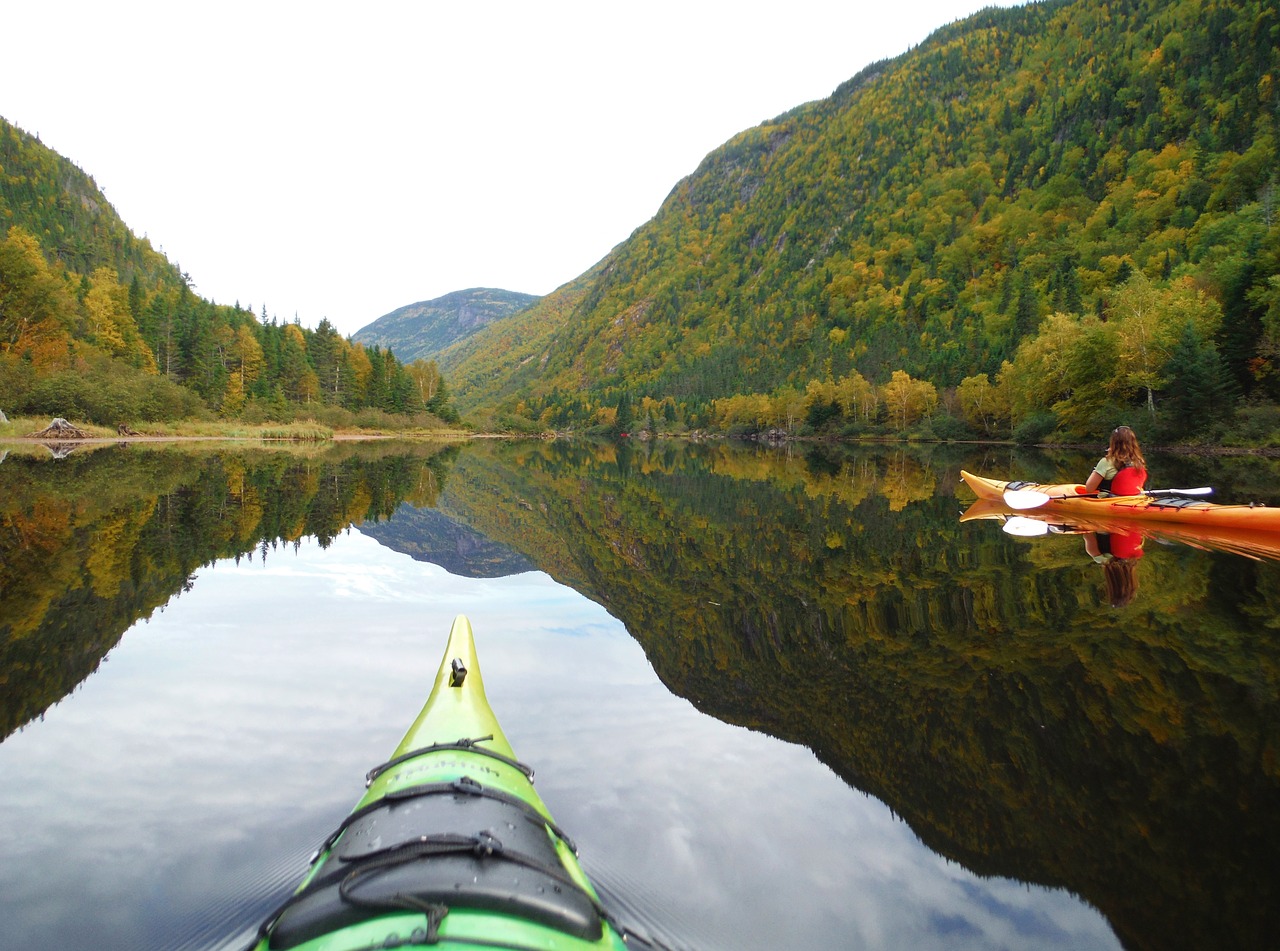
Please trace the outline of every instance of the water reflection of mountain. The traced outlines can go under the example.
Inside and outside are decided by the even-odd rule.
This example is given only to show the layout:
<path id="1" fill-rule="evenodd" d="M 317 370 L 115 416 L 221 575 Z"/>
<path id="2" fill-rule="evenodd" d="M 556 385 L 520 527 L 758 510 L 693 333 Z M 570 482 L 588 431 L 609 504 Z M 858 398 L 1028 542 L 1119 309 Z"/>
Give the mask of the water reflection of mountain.
<path id="1" fill-rule="evenodd" d="M 1160 548 L 1144 559 L 1141 602 L 1119 613 L 1106 602 L 1101 576 L 1082 548 L 1030 545 L 984 525 L 959 525 L 958 465 L 898 450 L 815 457 L 802 467 L 776 453 L 692 447 L 590 448 L 554 445 L 487 447 L 462 455 L 442 503 L 488 534 L 526 551 L 539 567 L 604 604 L 643 645 L 660 678 L 711 715 L 806 745 L 852 785 L 886 801 L 934 850 L 977 871 L 1070 889 L 1104 911 L 1127 948 L 1261 948 L 1280 932 L 1280 882 L 1273 859 L 1280 847 L 1280 647 L 1272 636 L 1280 611 L 1280 568 L 1182 548 Z"/>
<path id="2" fill-rule="evenodd" d="M 86 447 L 64 459 L 51 459 L 41 448 L 37 454 L 11 453 L 0 470 L 0 739 L 44 712 L 92 674 L 128 628 L 185 590 L 197 568 L 221 558 L 269 558 L 275 547 L 311 535 L 324 545 L 351 525 L 389 516 L 405 499 L 425 507 L 433 504 L 443 481 L 446 459 L 457 450 L 430 444 L 345 443 L 317 448 L 261 449 L 219 444 L 214 448 L 181 446 Z"/>
<path id="3" fill-rule="evenodd" d="M 631 447 L 485 442 L 460 450 L 378 443 L 293 453 L 245 450 L 190 453 L 106 449 L 60 461 L 6 458 L 0 486 L 0 736 L 38 715 L 88 675 L 131 623 L 180 592 L 198 566 L 222 557 L 271 557 L 274 546 L 312 535 L 324 543 L 349 526 L 389 519 L 408 501 L 418 514 L 438 504 L 448 526 L 431 514 L 430 547 L 458 553 L 458 524 L 604 604 L 641 643 L 662 680 L 707 713 L 808 746 L 850 784 L 884 800 L 935 851 L 974 870 L 1070 889 L 1103 910 L 1128 948 L 1263 948 L 1280 929 L 1280 626 L 1280 565 L 1155 545 L 1143 559 L 1140 599 L 1122 612 L 1110 609 L 1096 565 L 1075 545 L 1029 544 L 986 524 L 959 524 L 965 503 L 953 496 L 960 466 L 1054 481 L 1052 465 L 915 450 L 816 451 L 806 459 L 768 450 L 671 444 Z M 1216 461 L 1214 481 L 1277 482 L 1275 470 Z M 1199 485 L 1204 473 L 1184 471 L 1175 483 Z M 482 546 L 481 565 L 505 563 Z"/>
<path id="4" fill-rule="evenodd" d="M 442 567 L 451 574 L 469 578 L 497 578 L 533 570 L 533 565 L 526 557 L 434 509 L 418 508 L 404 503 L 387 521 L 361 524 L 358 529 L 387 548 Z"/>

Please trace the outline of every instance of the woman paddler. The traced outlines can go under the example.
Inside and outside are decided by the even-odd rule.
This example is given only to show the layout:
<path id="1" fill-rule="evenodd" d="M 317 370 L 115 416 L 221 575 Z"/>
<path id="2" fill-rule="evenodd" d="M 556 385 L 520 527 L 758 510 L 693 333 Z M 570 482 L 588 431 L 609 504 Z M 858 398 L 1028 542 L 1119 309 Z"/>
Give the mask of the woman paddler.
<path id="1" fill-rule="evenodd" d="M 1085 483 L 1086 491 L 1117 496 L 1139 495 L 1143 490 L 1147 476 L 1146 463 L 1135 434 L 1130 427 L 1122 425 L 1116 428 L 1111 435 L 1107 453 L 1099 462 Z"/>

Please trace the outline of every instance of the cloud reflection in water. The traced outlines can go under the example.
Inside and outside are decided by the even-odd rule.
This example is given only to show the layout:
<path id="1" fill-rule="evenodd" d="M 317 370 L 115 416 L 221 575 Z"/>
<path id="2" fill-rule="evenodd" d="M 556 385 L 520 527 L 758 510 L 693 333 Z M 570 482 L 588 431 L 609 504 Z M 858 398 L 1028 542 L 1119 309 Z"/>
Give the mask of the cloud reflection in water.
<path id="1" fill-rule="evenodd" d="M 429 691 L 450 622 L 457 612 L 472 618 L 490 700 L 520 756 L 536 767 L 539 789 L 557 818 L 578 840 L 586 869 L 624 910 L 671 944 L 705 950 L 763 948 L 1118 948 L 1102 916 L 1065 893 L 979 877 L 936 856 L 879 802 L 847 786 L 807 750 L 703 715 L 661 685 L 637 644 L 604 609 L 537 572 L 496 579 L 466 579 L 391 551 L 352 531 L 323 549 L 310 541 L 200 571 L 193 588 L 148 621 L 135 625 L 83 686 L 0 747 L 0 915 L 11 947 L 227 947 L 297 883 L 307 854 L 361 795 L 363 772 L 390 754 Z"/>

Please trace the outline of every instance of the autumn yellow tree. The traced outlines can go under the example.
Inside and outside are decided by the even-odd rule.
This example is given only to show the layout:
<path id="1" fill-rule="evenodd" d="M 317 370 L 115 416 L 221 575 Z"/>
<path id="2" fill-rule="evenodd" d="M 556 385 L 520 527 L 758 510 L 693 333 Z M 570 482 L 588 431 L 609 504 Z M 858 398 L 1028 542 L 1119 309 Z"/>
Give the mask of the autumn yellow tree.
<path id="1" fill-rule="evenodd" d="M 237 374 L 240 379 L 242 386 L 246 387 L 257 379 L 262 369 L 264 361 L 263 350 L 254 332 L 246 325 L 241 325 L 236 332 L 234 352 Z"/>
<path id="2" fill-rule="evenodd" d="M 442 382 L 442 377 L 438 366 L 434 360 L 430 361 L 418 359 L 404 367 L 413 383 L 415 390 L 415 394 L 422 407 L 427 407 L 438 392 Z"/>
<path id="3" fill-rule="evenodd" d="M 4 241 L 0 243 L 0 353 L 22 358 L 38 369 L 65 364 L 68 358 L 69 335 L 67 326 L 76 304 L 62 282 L 51 273 L 35 238 L 17 226 L 10 228 Z"/>
<path id="4" fill-rule="evenodd" d="M 772 402 L 766 394 L 741 394 L 713 401 L 713 414 L 719 428 L 727 430 L 740 427 L 761 428 L 771 421 L 773 410 Z"/>
<path id="5" fill-rule="evenodd" d="M 810 380 L 806 386 L 805 395 L 807 403 L 811 406 L 816 404 L 831 403 L 836 403 L 835 384 L 829 380 Z"/>
<path id="6" fill-rule="evenodd" d="M 987 433 L 992 431 L 997 421 L 1008 419 L 1009 413 L 1007 394 L 1001 388 L 992 384 L 990 377 L 986 374 L 977 374 L 963 379 L 957 390 L 957 399 L 961 416 L 968 424 Z"/>
<path id="7" fill-rule="evenodd" d="M 348 354 L 351 377 L 348 384 L 348 392 L 351 398 L 356 401 L 363 401 L 367 393 L 369 380 L 372 374 L 372 364 L 367 352 L 362 344 L 354 343 L 350 348 Z"/>
<path id="8" fill-rule="evenodd" d="M 870 423 L 874 418 L 880 403 L 876 387 L 855 370 L 837 382 L 834 388 L 835 399 L 846 417 Z"/>
<path id="9" fill-rule="evenodd" d="M 997 377 L 998 384 L 1006 394 L 1012 419 L 1016 423 L 1030 414 L 1050 410 L 1054 404 L 1070 395 L 1071 387 L 1068 377 L 1071 356 L 1077 349 L 1084 332 L 1080 320 L 1070 314 L 1056 313 L 1044 319 L 1037 334 L 1021 343 L 1012 362 L 1005 361 Z"/>
<path id="10" fill-rule="evenodd" d="M 252 330 L 246 325 L 242 325 L 229 334 L 228 355 L 230 373 L 222 403 L 223 412 L 229 415 L 237 415 L 244 405 L 248 388 L 260 374 L 264 360 L 263 350 Z"/>
<path id="11" fill-rule="evenodd" d="M 803 418 L 805 413 L 806 397 L 804 392 L 793 388 L 785 388 L 778 391 L 769 399 L 769 422 L 774 426 L 785 429 L 789 433 L 794 432 L 795 428 Z"/>
<path id="12" fill-rule="evenodd" d="M 923 380 L 915 380 L 905 371 L 897 370 L 892 373 L 890 381 L 881 387 L 881 395 L 888 410 L 890 419 L 899 430 L 904 430 L 912 423 L 921 418 L 928 417 L 936 407 L 938 402 L 938 394 L 933 384 Z"/>
<path id="13" fill-rule="evenodd" d="M 307 404 L 319 398 L 320 389 L 319 378 L 307 360 L 306 340 L 299 325 L 295 323 L 284 326 L 281 375 L 286 397 Z"/>
<path id="14" fill-rule="evenodd" d="M 150 372 L 156 372 L 154 356 L 139 335 L 128 302 L 128 289 L 119 283 L 116 270 L 102 265 L 94 270 L 83 305 L 92 341 L 108 353 Z"/>
<path id="15" fill-rule="evenodd" d="M 1111 307 L 1111 321 L 1115 326 L 1119 344 L 1118 373 L 1125 389 L 1131 393 L 1145 391 L 1146 405 L 1151 416 L 1155 414 L 1154 392 L 1166 383 L 1161 374 L 1186 324 L 1190 323 L 1202 340 L 1210 339 L 1222 316 L 1218 304 L 1190 281 L 1181 281 L 1168 288 L 1155 287 L 1142 273 L 1136 273 L 1115 293 Z"/>

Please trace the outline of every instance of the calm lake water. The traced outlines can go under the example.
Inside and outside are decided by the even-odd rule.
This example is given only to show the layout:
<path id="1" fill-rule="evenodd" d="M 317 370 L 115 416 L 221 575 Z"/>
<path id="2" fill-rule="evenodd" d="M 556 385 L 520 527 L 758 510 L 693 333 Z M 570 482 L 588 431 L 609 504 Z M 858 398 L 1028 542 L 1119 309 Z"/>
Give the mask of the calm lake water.
<path id="1" fill-rule="evenodd" d="M 480 442 L 461 446 L 383 442 L 303 449 L 166 444 L 81 449 L 57 461 L 39 447 L 0 447 L 0 915 L 0 948 L 237 948 L 303 875 L 308 855 L 363 793 L 363 773 L 389 755 L 425 700 L 454 615 L 471 617 L 490 701 L 556 818 L 578 841 L 584 866 L 621 920 L 672 948 L 702 951 L 766 949 L 1265 948 L 1280 929 L 1280 560 L 1167 535 L 1142 538 L 1131 601 L 1118 608 L 1080 533 L 1012 536 L 1001 518 L 961 520 L 971 501 L 958 470 L 1046 481 L 1084 477 L 1096 458 L 967 447 L 771 450 L 727 445 Z M 1275 461 L 1156 458 L 1152 481 L 1167 486 L 1215 485 L 1219 500 L 1280 504 L 1280 466 Z"/>

